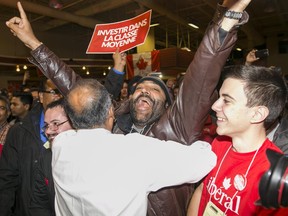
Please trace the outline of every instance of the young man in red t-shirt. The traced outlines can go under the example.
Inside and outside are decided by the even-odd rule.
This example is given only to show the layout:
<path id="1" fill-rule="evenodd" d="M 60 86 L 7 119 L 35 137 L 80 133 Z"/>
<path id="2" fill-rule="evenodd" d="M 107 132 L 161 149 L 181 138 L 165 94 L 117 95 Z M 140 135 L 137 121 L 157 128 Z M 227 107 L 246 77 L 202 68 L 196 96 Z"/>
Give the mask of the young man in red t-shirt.
<path id="1" fill-rule="evenodd" d="M 212 108 L 216 113 L 217 119 L 217 134 L 221 136 L 216 137 L 212 143 L 212 149 L 217 156 L 217 164 L 196 190 L 189 205 L 188 215 L 243 215 L 247 216 L 252 215 L 256 215 L 262 207 L 254 204 L 260 198 L 258 189 L 260 180 L 263 175 L 271 166 L 266 154 L 266 150 L 270 149 L 280 153 L 282 151 L 266 137 L 266 127 L 275 121 L 282 111 L 285 105 L 287 94 L 286 85 L 284 79 L 276 72 L 266 67 L 248 66 L 233 66 L 224 76 L 224 81 L 219 93 L 220 97 L 213 105 Z"/>

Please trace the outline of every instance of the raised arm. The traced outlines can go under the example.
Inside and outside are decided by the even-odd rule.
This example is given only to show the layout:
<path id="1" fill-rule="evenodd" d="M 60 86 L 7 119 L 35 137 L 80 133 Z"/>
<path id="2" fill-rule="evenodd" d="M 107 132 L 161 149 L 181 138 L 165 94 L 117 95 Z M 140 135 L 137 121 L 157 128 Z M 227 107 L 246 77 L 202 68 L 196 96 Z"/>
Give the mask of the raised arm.
<path id="1" fill-rule="evenodd" d="M 108 74 L 105 81 L 105 86 L 109 93 L 113 95 L 113 99 L 117 99 L 120 93 L 124 80 L 125 76 L 124 75 L 124 70 L 126 63 L 126 53 L 120 53 L 118 48 L 117 48 L 115 53 L 113 54 L 114 66 L 112 69 Z"/>
<path id="2" fill-rule="evenodd" d="M 17 5 L 20 15 L 20 17 L 14 17 L 5 23 L 15 37 L 16 35 L 27 47 L 31 49 L 31 53 L 32 57 L 28 60 L 37 66 L 47 78 L 50 78 L 64 96 L 68 93 L 78 79 L 82 78 L 71 68 L 67 65 L 41 42 L 38 40 L 33 31 L 30 23 L 27 18 L 26 14 L 20 2 L 18 2 Z M 105 86 L 108 90 L 110 94 L 112 94 L 115 99 L 119 95 L 122 85 L 124 78 L 124 69 L 126 62 L 125 53 L 119 53 L 119 50 L 117 50 L 113 56 L 114 62 L 114 67 L 110 71 L 105 82 Z"/>
<path id="3" fill-rule="evenodd" d="M 7 26 L 13 34 L 13 35 L 18 37 L 26 46 L 32 50 L 36 49 L 38 47 L 42 44 L 35 36 L 29 21 L 28 20 L 25 12 L 20 2 L 17 2 L 17 6 L 20 14 L 20 17 L 14 17 L 12 18 L 8 21 L 6 23 Z"/>
<path id="4" fill-rule="evenodd" d="M 248 14 L 244 12 L 242 17 L 239 21 L 238 19 L 225 18 L 224 14 L 228 9 L 237 12 L 243 12 L 251 0 L 225 0 L 222 6 L 216 11 L 214 19 L 209 25 L 198 49 L 195 54 L 194 58 L 188 68 L 185 75 L 182 83 L 180 87 L 177 99 L 161 118 L 157 125 L 153 128 L 151 135 L 161 139 L 177 141 L 187 145 L 198 139 L 210 110 L 211 107 L 217 95 L 215 91 L 222 69 L 237 39 L 237 32 L 239 26 L 247 22 L 248 18 Z"/>
<path id="5" fill-rule="evenodd" d="M 260 58 L 257 58 L 255 54 L 256 50 L 257 49 L 254 49 L 250 51 L 247 55 L 245 59 L 245 65 L 249 65 L 248 66 L 253 64 L 253 63 L 259 59 Z"/>

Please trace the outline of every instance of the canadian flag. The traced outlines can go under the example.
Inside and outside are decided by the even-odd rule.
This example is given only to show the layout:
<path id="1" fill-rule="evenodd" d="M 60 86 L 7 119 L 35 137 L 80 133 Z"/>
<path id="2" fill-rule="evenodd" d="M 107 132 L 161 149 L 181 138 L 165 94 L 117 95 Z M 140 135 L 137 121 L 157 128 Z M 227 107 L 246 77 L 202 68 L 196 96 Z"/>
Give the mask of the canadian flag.
<path id="1" fill-rule="evenodd" d="M 159 50 L 155 50 L 153 51 L 127 55 L 126 72 L 128 80 L 137 75 L 139 75 L 143 77 L 148 75 L 149 73 L 154 72 L 160 71 L 160 52 Z"/>

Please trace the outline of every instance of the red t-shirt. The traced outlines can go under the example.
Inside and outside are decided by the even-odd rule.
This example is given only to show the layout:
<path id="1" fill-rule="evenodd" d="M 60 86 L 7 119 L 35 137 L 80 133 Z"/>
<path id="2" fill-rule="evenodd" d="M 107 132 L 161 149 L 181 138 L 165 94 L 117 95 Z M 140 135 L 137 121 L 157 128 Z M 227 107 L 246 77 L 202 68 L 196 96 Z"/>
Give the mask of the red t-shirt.
<path id="1" fill-rule="evenodd" d="M 220 136 L 215 138 L 212 144 L 212 149 L 217 156 L 217 163 L 213 170 L 208 175 L 203 182 L 204 184 L 198 214 L 202 216 L 206 206 L 209 200 L 227 215 L 231 216 L 232 215 L 256 215 L 261 207 L 254 205 L 255 202 L 260 199 L 258 188 L 261 177 L 270 167 L 270 163 L 266 155 L 266 151 L 268 148 L 276 151 L 281 152 L 279 148 L 267 139 L 265 141 L 258 151 L 255 151 L 247 153 L 239 153 L 232 150 L 232 145 L 231 138 L 224 136 Z"/>

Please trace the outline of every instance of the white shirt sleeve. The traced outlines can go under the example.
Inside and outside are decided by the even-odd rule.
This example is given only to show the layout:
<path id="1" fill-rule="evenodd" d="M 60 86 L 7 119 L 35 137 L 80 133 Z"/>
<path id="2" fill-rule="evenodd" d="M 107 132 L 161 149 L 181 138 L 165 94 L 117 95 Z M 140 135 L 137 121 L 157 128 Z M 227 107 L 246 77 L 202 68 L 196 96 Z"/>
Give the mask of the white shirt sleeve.
<path id="1" fill-rule="evenodd" d="M 195 141 L 192 145 L 188 146 L 172 141 L 161 141 L 157 139 L 149 137 L 145 137 L 145 142 L 147 142 L 142 149 L 142 145 L 138 148 L 141 148 L 141 153 L 146 155 L 147 171 L 148 175 L 147 177 L 151 183 L 149 187 L 151 191 L 155 191 L 163 187 L 175 185 L 179 185 L 185 183 L 193 183 L 197 182 L 207 175 L 213 168 L 216 164 L 216 156 L 212 150 L 210 144 L 206 142 L 202 141 Z"/>

